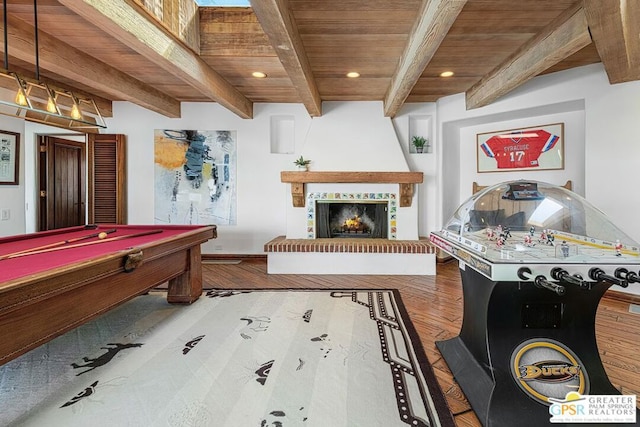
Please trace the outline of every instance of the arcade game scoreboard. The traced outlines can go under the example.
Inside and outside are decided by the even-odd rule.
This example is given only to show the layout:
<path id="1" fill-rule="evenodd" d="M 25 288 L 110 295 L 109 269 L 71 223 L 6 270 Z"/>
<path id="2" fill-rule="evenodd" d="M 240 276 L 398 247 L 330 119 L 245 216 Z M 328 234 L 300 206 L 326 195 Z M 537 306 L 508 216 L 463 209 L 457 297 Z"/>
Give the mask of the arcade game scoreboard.
<path id="1" fill-rule="evenodd" d="M 513 181 L 491 186 L 477 193 L 461 205 L 443 229 L 430 234 L 430 242 L 459 260 L 464 302 L 462 327 L 458 336 L 436 344 L 479 419 L 486 426 L 550 426 L 550 405 L 568 401 L 567 393 L 576 391 L 580 395 L 621 395 L 610 382 L 600 361 L 595 334 L 595 315 L 601 297 L 610 286 L 625 287 L 640 280 L 640 246 L 615 226 L 599 211 L 578 195 L 564 188 L 536 181 Z M 640 422 L 634 399 L 630 412 Z"/>

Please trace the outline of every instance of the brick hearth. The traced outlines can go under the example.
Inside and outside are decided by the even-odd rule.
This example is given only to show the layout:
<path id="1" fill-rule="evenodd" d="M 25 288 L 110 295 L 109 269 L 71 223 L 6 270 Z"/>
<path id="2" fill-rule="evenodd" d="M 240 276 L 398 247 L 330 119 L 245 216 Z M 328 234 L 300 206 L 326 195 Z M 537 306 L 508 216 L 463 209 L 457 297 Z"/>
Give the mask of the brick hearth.
<path id="1" fill-rule="evenodd" d="M 289 239 L 280 235 L 264 245 L 264 249 L 267 254 L 268 274 L 362 274 L 395 275 L 435 275 L 435 257 L 436 249 L 425 237 L 418 240 L 405 240 L 357 238 Z"/>
<path id="2" fill-rule="evenodd" d="M 285 236 L 279 236 L 264 245 L 265 252 L 294 252 L 369 253 L 424 254 L 432 254 L 436 252 L 436 248 L 430 243 L 426 237 L 421 237 L 420 240 L 395 240 L 363 238 L 330 238 L 308 239 L 286 239 Z"/>

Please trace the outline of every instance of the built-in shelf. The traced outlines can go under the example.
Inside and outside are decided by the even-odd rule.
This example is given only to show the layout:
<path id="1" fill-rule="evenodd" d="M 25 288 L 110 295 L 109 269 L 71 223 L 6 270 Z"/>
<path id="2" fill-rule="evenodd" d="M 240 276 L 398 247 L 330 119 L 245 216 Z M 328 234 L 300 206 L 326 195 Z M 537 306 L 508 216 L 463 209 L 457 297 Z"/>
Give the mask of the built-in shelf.
<path id="1" fill-rule="evenodd" d="M 295 141 L 294 118 L 293 116 L 281 115 L 271 116 L 270 137 L 271 154 L 292 154 L 295 150 Z"/>
<path id="2" fill-rule="evenodd" d="M 427 143 L 424 148 L 424 153 L 432 153 L 433 144 L 431 128 L 432 118 L 430 115 L 409 115 L 409 134 L 408 138 L 409 144 L 409 153 L 417 153 L 417 148 L 412 144 L 413 136 L 421 136 L 427 139 Z"/>
<path id="3" fill-rule="evenodd" d="M 412 203 L 414 184 L 423 182 L 423 172 L 347 172 L 325 171 L 281 171 L 281 178 L 282 182 L 291 184 L 291 192 L 294 207 L 305 207 L 305 183 L 399 183 L 400 207 L 409 207 Z"/>

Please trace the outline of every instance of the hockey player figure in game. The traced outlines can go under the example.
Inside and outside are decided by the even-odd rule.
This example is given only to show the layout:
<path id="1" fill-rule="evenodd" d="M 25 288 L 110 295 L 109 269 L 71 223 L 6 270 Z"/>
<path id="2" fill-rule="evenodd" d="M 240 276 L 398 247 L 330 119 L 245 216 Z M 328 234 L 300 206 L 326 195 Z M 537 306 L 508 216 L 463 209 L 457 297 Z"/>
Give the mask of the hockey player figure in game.
<path id="1" fill-rule="evenodd" d="M 622 254 L 622 244 L 621 244 L 619 239 L 617 239 L 615 245 L 615 255 L 617 256 L 621 256 Z"/>
<path id="2" fill-rule="evenodd" d="M 554 241 L 555 237 L 552 231 L 551 230 L 547 230 L 546 237 L 546 244 L 549 245 L 554 245 Z"/>
<path id="3" fill-rule="evenodd" d="M 539 240 L 538 238 L 539 243 L 543 243 L 547 242 L 547 231 L 548 230 L 544 229 L 541 232 Z"/>
<path id="4" fill-rule="evenodd" d="M 504 228 L 503 229 L 503 234 L 505 237 L 505 239 L 511 237 L 512 237 L 510 231 L 510 227 L 506 227 Z"/>
<path id="5" fill-rule="evenodd" d="M 533 242 L 532 236 L 530 235 L 525 235 L 524 238 L 524 245 L 528 247 L 531 247 L 535 245 Z"/>
<path id="6" fill-rule="evenodd" d="M 569 246 L 566 241 L 562 241 L 561 245 L 560 245 L 563 257 L 567 258 L 569 255 Z"/>
<path id="7" fill-rule="evenodd" d="M 491 227 L 487 227 L 486 230 L 486 235 L 489 240 L 494 240 L 496 236 L 495 233 L 495 232 Z"/>
<path id="8" fill-rule="evenodd" d="M 535 227 L 533 226 L 531 226 L 529 230 L 529 233 L 531 237 L 533 237 L 535 233 Z"/>

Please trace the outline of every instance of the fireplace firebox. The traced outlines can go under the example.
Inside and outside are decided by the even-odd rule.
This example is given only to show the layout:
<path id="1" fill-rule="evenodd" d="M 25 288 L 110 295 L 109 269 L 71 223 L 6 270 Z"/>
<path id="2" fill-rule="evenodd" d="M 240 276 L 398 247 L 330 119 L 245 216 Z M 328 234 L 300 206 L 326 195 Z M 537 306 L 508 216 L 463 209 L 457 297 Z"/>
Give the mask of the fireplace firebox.
<path id="1" fill-rule="evenodd" d="M 316 238 L 388 238 L 388 202 L 382 200 L 360 201 L 356 202 L 332 200 L 316 200 Z"/>

